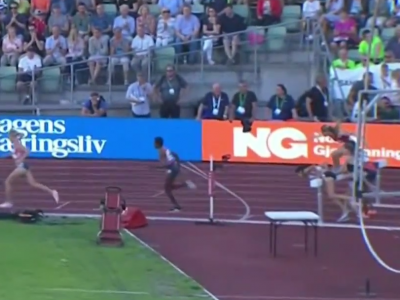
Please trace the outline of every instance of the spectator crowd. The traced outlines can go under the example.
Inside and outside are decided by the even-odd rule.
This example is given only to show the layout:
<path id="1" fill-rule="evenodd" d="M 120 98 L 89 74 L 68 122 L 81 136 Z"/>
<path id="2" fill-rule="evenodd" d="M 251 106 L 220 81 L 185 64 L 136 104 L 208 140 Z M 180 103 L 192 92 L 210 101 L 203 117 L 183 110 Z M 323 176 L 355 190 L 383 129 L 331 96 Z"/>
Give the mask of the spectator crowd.
<path id="1" fill-rule="evenodd" d="M 188 87 L 183 76 L 176 74 L 173 66 L 167 67 L 165 75 L 153 86 L 146 82 L 152 63 L 152 53 L 156 48 L 171 45 L 178 56 L 176 63 L 195 64 L 201 51 L 209 65 L 214 65 L 213 49 L 217 44 L 223 47 L 227 64 L 235 64 L 240 42 L 240 32 L 246 29 L 247 21 L 233 10 L 231 0 L 217 0 L 204 2 L 204 11 L 193 10 L 199 2 L 176 0 L 162 0 L 146 3 L 141 0 L 119 0 L 115 2 L 88 0 L 17 0 L 8 2 L 0 1 L 0 15 L 2 26 L 1 66 L 14 66 L 18 69 L 17 86 L 21 101 L 29 103 L 31 88 L 40 77 L 42 67 L 57 66 L 72 84 L 79 84 L 86 80 L 91 85 L 97 84 L 102 69 L 109 69 L 107 83 L 112 84 L 117 71 L 122 74 L 124 85 L 129 86 L 126 96 L 132 107 L 134 117 L 145 117 L 150 115 L 149 101 L 161 101 L 160 116 L 165 117 L 179 117 L 179 102 Z M 330 0 L 323 2 L 316 0 L 306 0 L 301 3 L 303 26 L 306 40 L 313 40 L 310 19 L 320 23 L 324 33 L 323 46 L 328 47 L 335 57 L 331 67 L 338 69 L 352 69 L 364 67 L 368 64 L 390 63 L 400 59 L 400 1 Z M 268 105 L 272 118 L 282 120 L 305 117 L 312 119 L 329 119 L 329 112 L 325 109 L 331 101 L 329 97 L 328 85 L 318 78 L 316 85 L 298 99 L 293 99 L 284 84 L 279 84 L 275 94 L 269 97 Z M 229 99 L 218 84 L 213 85 L 211 93 L 205 96 L 196 113 L 198 118 L 238 118 L 241 114 L 253 119 L 256 108 L 257 97 L 250 90 L 244 100 L 243 95 L 246 84 L 241 82 L 238 94 Z M 266 26 L 279 23 L 286 4 L 280 0 L 258 0 L 251 3 L 246 0 L 238 0 L 234 4 L 254 5 L 252 25 Z M 387 65 L 382 64 L 382 77 L 388 88 L 399 87 L 400 70 L 390 71 Z M 93 114 L 94 108 L 98 107 L 95 114 L 106 115 L 106 102 L 92 100 L 96 105 L 86 105 L 84 114 Z M 346 103 L 350 108 L 355 105 L 354 96 L 357 89 L 354 85 Z M 381 104 L 392 106 L 400 97 L 384 97 Z M 88 68 L 88 78 L 79 77 L 75 72 Z M 136 81 L 130 85 L 131 71 L 136 73 Z M 372 15 L 373 10 L 379 12 L 374 25 Z M 371 53 L 371 62 L 366 60 Z M 372 89 L 375 81 L 370 80 Z M 313 110 L 318 110 L 318 117 Z M 90 98 L 98 99 L 98 95 Z"/>

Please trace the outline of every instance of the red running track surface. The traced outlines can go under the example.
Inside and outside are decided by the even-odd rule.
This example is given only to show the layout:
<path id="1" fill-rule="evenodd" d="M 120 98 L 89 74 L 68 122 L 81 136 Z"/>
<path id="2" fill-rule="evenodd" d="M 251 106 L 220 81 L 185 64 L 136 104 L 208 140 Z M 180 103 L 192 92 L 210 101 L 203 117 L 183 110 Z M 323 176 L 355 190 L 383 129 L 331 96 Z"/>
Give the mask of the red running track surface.
<path id="1" fill-rule="evenodd" d="M 165 170 L 155 169 L 156 163 L 152 162 L 110 161 L 52 160 L 30 160 L 29 164 L 37 180 L 59 191 L 61 202 L 58 206 L 53 202 L 50 196 L 37 189 L 32 189 L 21 179 L 16 183 L 14 197 L 17 206 L 26 207 L 37 207 L 52 211 L 58 210 L 63 212 L 76 213 L 94 213 L 99 205 L 100 198 L 104 197 L 104 188 L 112 184 L 122 188 L 124 197 L 129 205 L 141 208 L 147 215 L 162 217 L 171 215 L 168 211 L 171 205 L 162 191 L 165 174 Z M 262 213 L 267 210 L 308 210 L 317 211 L 317 202 L 316 191 L 308 187 L 309 182 L 294 175 L 294 166 L 242 164 L 228 164 L 216 174 L 216 181 L 222 184 L 223 188 L 217 187 L 215 191 L 215 217 L 235 220 L 243 218 L 248 213 L 249 220 L 265 220 Z M 209 204 L 207 180 L 183 167 L 181 179 L 192 179 L 199 187 L 195 191 L 184 189 L 175 192 L 176 197 L 184 209 L 181 213 L 172 215 L 176 217 L 196 218 L 208 218 Z M 377 217 L 368 224 L 391 226 L 400 226 L 400 210 L 392 209 L 380 209 Z M 397 189 L 397 175 L 400 171 L 392 170 L 384 170 L 383 175 L 384 181 L 381 188 L 388 191 Z M 324 209 L 325 221 L 333 221 L 338 218 L 340 214 L 335 205 L 325 200 Z M 0 178 L 5 178 L 13 168 L 12 162 L 4 159 L 0 164 Z M 384 199 L 384 203 L 400 203 L 400 198 Z M 207 173 L 208 165 L 204 163 L 194 165 Z M 345 182 L 340 185 L 345 186 Z"/>
<path id="2" fill-rule="evenodd" d="M 165 255 L 212 291 L 223 299 L 252 300 L 272 299 L 281 300 L 324 300 L 340 298 L 355 299 L 359 288 L 367 277 L 371 278 L 372 284 L 379 292 L 378 297 L 399 299 L 400 291 L 399 277 L 383 270 L 371 257 L 363 244 L 359 230 L 331 229 L 321 228 L 320 254 L 318 258 L 304 255 L 302 251 L 302 227 L 284 227 L 280 229 L 280 255 L 276 260 L 268 256 L 268 230 L 266 226 L 254 225 L 231 225 L 219 227 L 196 226 L 188 223 L 152 222 L 150 226 L 137 232 L 139 236 Z M 95 213 L 106 186 L 115 185 L 121 187 L 128 205 L 140 207 L 148 216 L 172 216 L 167 211 L 170 205 L 165 195 L 153 196 L 161 192 L 166 171 L 154 169 L 156 163 L 144 162 L 56 160 L 30 160 L 29 164 L 37 180 L 59 191 L 62 203 L 55 204 L 50 196 L 41 191 L 30 188 L 23 179 L 16 181 L 14 197 L 17 207 L 42 208 L 49 212 L 76 213 Z M 293 166 L 228 164 L 216 175 L 218 180 L 226 189 L 216 188 L 216 217 L 238 220 L 246 214 L 247 203 L 251 220 L 265 220 L 262 213 L 266 210 L 317 210 L 316 193 L 308 187 L 308 181 L 295 176 Z M 209 206 L 207 191 L 207 180 L 183 168 L 182 177 L 196 181 L 198 189 L 194 191 L 183 189 L 175 193 L 184 208 L 182 212 L 173 216 L 207 218 Z M 369 231 L 372 243 L 379 253 L 392 265 L 400 267 L 400 241 L 396 231 Z M 381 210 L 378 218 L 369 223 L 383 225 L 400 225 L 397 210 Z M 383 189 L 390 190 L 396 188 L 398 170 L 385 170 Z M 14 166 L 11 161 L 3 160 L 0 164 L 0 178 L 5 179 Z M 336 219 L 339 213 L 333 204 L 325 203 L 325 214 L 328 220 Z M 199 168 L 207 173 L 208 164 L 195 164 Z"/>

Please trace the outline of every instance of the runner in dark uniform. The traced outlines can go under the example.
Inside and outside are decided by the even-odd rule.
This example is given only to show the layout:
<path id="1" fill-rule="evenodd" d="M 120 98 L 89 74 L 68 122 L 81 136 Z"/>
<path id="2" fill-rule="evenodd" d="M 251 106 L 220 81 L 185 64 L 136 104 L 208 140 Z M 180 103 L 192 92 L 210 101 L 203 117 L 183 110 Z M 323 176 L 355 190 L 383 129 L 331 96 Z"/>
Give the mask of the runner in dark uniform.
<path id="1" fill-rule="evenodd" d="M 182 210 L 171 191 L 182 188 L 187 187 L 191 189 L 195 189 L 196 185 L 192 181 L 188 180 L 184 182 L 180 183 L 175 183 L 175 181 L 178 176 L 180 172 L 180 162 L 179 158 L 177 154 L 164 147 L 164 140 L 160 137 L 156 137 L 154 141 L 154 147 L 158 150 L 159 154 L 159 159 L 162 164 L 161 168 L 167 169 L 167 174 L 166 179 L 164 185 L 164 189 L 165 193 L 173 204 L 173 207 L 169 210 L 175 212 Z"/>

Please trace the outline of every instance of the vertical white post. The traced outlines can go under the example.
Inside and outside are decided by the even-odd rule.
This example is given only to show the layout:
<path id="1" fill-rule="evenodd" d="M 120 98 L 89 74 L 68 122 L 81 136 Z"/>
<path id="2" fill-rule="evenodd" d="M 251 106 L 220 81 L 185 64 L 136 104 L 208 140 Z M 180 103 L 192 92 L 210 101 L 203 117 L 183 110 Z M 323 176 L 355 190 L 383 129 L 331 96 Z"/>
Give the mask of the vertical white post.
<path id="1" fill-rule="evenodd" d="M 209 220 L 212 221 L 213 221 L 214 217 L 214 184 L 215 180 L 214 175 L 214 165 L 213 156 L 210 156 L 209 169 L 208 181 L 208 185 L 209 203 Z"/>
<path id="2" fill-rule="evenodd" d="M 323 212 L 324 212 L 323 205 L 323 194 L 322 187 L 318 187 L 317 190 L 317 198 L 319 221 L 320 224 L 322 224 L 324 223 L 324 219 Z"/>

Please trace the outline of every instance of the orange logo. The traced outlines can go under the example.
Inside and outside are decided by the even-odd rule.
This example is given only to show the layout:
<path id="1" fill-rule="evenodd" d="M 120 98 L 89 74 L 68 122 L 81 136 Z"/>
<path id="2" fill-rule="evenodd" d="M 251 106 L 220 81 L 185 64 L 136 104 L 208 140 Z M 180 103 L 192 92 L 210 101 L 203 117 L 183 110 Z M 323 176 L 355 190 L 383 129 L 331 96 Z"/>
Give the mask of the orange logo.
<path id="1" fill-rule="evenodd" d="M 324 137 L 320 132 L 321 123 L 281 122 L 254 122 L 252 133 L 243 133 L 239 122 L 202 121 L 202 160 L 208 160 L 212 155 L 217 161 L 225 154 L 231 154 L 231 161 L 240 162 L 299 164 L 305 163 L 309 164 L 329 162 L 331 153 L 340 146 L 340 145 L 328 137 Z M 366 128 L 366 151 L 371 159 L 387 159 L 390 167 L 400 167 L 400 141 L 388 135 L 384 136 L 385 131 L 396 132 L 396 129 L 400 129 L 400 125 L 369 124 Z M 356 130 L 355 124 L 343 124 L 343 130 L 353 134 Z"/>

